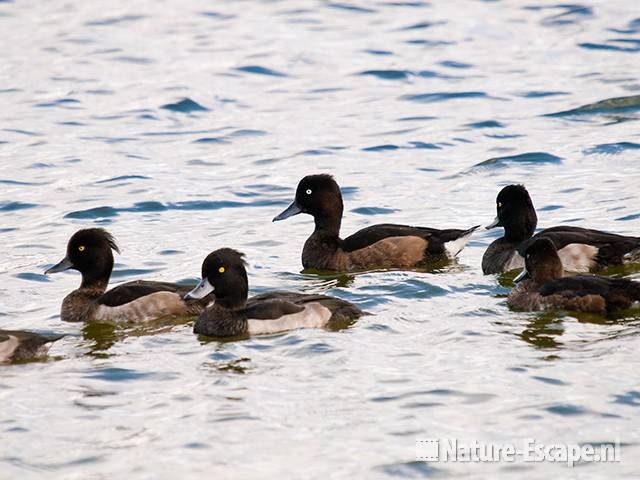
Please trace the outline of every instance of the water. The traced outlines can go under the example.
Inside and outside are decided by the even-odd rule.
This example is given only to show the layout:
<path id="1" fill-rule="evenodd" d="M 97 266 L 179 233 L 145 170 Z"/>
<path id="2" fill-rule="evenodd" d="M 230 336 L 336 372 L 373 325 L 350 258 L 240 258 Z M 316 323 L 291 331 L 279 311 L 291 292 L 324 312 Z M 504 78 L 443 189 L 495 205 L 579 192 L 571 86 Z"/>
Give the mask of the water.
<path id="1" fill-rule="evenodd" d="M 373 223 L 390 222 L 464 228 L 493 220 L 496 194 L 505 183 L 524 182 L 531 192 L 543 227 L 563 223 L 638 235 L 640 207 L 638 156 L 640 13 L 634 0 L 560 5 L 553 2 L 438 2 L 387 0 L 353 3 L 320 1 L 111 2 L 106 10 L 91 2 L 1 2 L 2 47 L 0 58 L 0 232 L 4 259 L 0 265 L 0 312 L 2 327 L 70 334 L 52 348 L 50 361 L 2 368 L 0 372 L 0 477 L 5 478 L 169 478 L 221 474 L 224 478 L 306 477 L 376 477 L 638 478 L 640 451 L 638 361 L 640 316 L 610 322 L 593 316 L 511 313 L 504 304 L 511 280 L 481 275 L 481 255 L 499 231 L 476 234 L 456 264 L 426 272 L 382 272 L 335 278 L 301 274 L 300 252 L 313 224 L 308 216 L 273 224 L 269 221 L 291 201 L 297 181 L 306 173 L 333 172 L 345 192 L 344 234 Z M 341 331 L 305 330 L 235 342 L 204 342 L 193 336 L 189 322 L 163 322 L 118 329 L 98 324 L 64 324 L 58 315 L 61 298 L 80 283 L 76 272 L 46 278 L 41 272 L 63 256 L 67 238 L 77 229 L 95 224 L 109 229 L 121 244 L 113 283 L 139 278 L 196 280 L 203 257 L 216 247 L 233 246 L 248 254 L 252 291 L 282 288 L 329 293 L 354 301 L 374 314 Z M 416 438 L 454 438 L 502 443 L 531 438 L 547 443 L 623 442 L 621 464 L 585 464 L 572 470 L 557 464 L 452 464 L 415 462 Z M 640 279 L 637 268 L 614 272 Z"/>

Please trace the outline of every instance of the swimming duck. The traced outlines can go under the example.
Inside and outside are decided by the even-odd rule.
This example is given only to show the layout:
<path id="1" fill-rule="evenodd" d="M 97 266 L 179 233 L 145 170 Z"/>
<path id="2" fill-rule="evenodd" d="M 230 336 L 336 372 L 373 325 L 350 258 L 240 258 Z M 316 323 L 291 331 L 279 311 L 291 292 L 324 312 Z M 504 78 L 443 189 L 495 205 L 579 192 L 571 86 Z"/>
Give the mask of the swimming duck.
<path id="1" fill-rule="evenodd" d="M 57 341 L 65 335 L 56 335 L 48 336 L 26 331 L 4 330 L 0 329 L 0 364 L 28 360 L 46 355 L 49 349 L 51 343 Z"/>
<path id="2" fill-rule="evenodd" d="M 77 231 L 68 242 L 66 255 L 62 261 L 45 271 L 45 275 L 72 269 L 78 270 L 82 275 L 81 286 L 65 297 L 62 303 L 61 312 L 61 320 L 74 322 L 92 320 L 120 322 L 139 322 L 167 316 L 193 316 L 201 312 L 207 301 L 186 301 L 182 298 L 193 287 L 171 283 L 139 280 L 125 283 L 106 291 L 114 263 L 113 250 L 119 253 L 119 249 L 112 236 L 102 228 L 90 228 Z"/>
<path id="3" fill-rule="evenodd" d="M 508 301 L 509 305 L 516 310 L 531 311 L 550 309 L 561 309 L 577 311 L 603 313 L 640 306 L 640 283 L 632 280 L 594 275 L 584 275 L 563 277 L 563 265 L 555 245 L 550 239 L 542 237 L 532 241 L 525 251 L 525 267 L 518 277 L 514 280 L 517 284 L 509 296 Z"/>
<path id="4" fill-rule="evenodd" d="M 363 313 L 358 307 L 344 300 L 330 296 L 289 292 L 273 292 L 255 296 L 248 300 L 248 282 L 244 259 L 244 254 L 230 248 L 221 248 L 208 255 L 202 265 L 202 281 L 185 298 L 202 299 L 213 292 L 216 301 L 209 305 L 199 316 L 194 326 L 194 333 L 210 336 L 223 337 L 250 334 L 270 334 L 300 328 L 314 328 L 323 327 L 332 322 L 342 322 L 360 317 Z"/>
<path id="5" fill-rule="evenodd" d="M 504 236 L 491 243 L 483 255 L 482 266 L 484 274 L 500 273 L 524 267 L 523 252 L 534 239 L 545 237 L 551 239 L 556 246 L 565 270 L 576 272 L 588 272 L 611 265 L 640 261 L 640 237 L 624 236 L 591 229 L 569 226 L 559 226 L 546 229 L 533 236 L 537 223 L 537 216 L 530 196 L 524 185 L 508 185 L 499 192 L 496 200 L 497 218 L 485 228 L 489 229 L 502 226 L 504 230 Z"/>
<path id="6" fill-rule="evenodd" d="M 298 184 L 295 199 L 289 207 L 272 220 L 279 221 L 304 212 L 314 217 L 315 230 L 305 243 L 302 254 L 302 267 L 345 272 L 375 268 L 410 268 L 431 260 L 452 259 L 463 249 L 470 236 L 479 226 L 466 230 L 452 229 L 440 230 L 432 228 L 389 224 L 380 224 L 367 227 L 344 239 L 339 236 L 343 210 L 343 203 L 340 188 L 332 176 L 325 174 L 305 176 Z"/>

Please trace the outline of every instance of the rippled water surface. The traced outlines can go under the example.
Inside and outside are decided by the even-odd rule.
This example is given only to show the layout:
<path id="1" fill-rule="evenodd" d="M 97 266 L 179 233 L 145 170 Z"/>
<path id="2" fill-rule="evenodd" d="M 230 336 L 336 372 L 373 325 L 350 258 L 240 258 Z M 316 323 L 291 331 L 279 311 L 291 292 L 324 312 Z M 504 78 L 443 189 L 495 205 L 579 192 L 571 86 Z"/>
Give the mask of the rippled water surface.
<path id="1" fill-rule="evenodd" d="M 533 196 L 542 227 L 562 223 L 639 234 L 640 9 L 634 0 L 561 4 L 543 1 L 341 1 L 93 2 L 0 1 L 0 234 L 3 256 L 0 266 L 0 320 L 3 327 L 69 333 L 51 349 L 49 360 L 0 369 L 0 478 L 173 478 L 208 474 L 231 478 L 348 477 L 637 478 L 640 435 L 638 364 L 640 317 L 608 322 L 601 318 L 510 312 L 504 302 L 511 278 L 481 275 L 481 253 L 500 231 L 483 231 L 474 237 L 456 264 L 425 272 L 381 272 L 334 278 L 299 273 L 302 244 L 313 228 L 310 216 L 273 224 L 270 220 L 291 201 L 297 181 L 306 173 L 333 172 L 346 194 L 343 234 L 380 221 L 461 228 L 493 220 L 496 192 L 507 183 L 524 182 Z M 107 325 L 62 323 L 58 315 L 61 298 L 80 283 L 77 272 L 47 278 L 41 272 L 63 256 L 67 239 L 76 229 L 97 225 L 110 229 L 122 246 L 112 283 L 134 279 L 195 280 L 207 252 L 225 245 L 247 252 L 252 291 L 280 288 L 329 293 L 354 301 L 373 314 L 340 331 L 304 330 L 234 342 L 206 342 L 191 333 L 191 323 L 170 322 L 116 329 Z M 622 442 L 622 463 L 581 465 L 572 470 L 557 464 L 449 464 L 415 462 L 416 438 L 453 438 L 504 443 L 531 437 L 547 443 Z M 640 279 L 634 269 L 620 272 Z"/>

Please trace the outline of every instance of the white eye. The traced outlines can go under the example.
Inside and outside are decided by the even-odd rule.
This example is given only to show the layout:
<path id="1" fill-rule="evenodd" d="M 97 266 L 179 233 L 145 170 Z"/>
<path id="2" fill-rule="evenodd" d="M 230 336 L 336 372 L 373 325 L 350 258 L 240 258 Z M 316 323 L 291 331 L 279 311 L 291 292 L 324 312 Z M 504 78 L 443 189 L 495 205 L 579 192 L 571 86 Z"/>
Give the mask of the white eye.
<path id="1" fill-rule="evenodd" d="M 312 191 L 311 189 L 307 189 L 306 192 L 307 195 L 309 195 L 313 192 Z"/>

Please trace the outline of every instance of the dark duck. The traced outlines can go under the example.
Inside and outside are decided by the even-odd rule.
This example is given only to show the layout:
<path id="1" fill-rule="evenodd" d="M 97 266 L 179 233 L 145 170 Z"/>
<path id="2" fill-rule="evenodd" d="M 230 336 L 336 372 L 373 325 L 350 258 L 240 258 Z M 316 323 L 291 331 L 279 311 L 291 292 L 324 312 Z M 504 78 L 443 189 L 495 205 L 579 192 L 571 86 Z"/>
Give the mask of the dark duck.
<path id="1" fill-rule="evenodd" d="M 62 338 L 65 335 L 42 335 L 34 332 L 10 330 L 4 330 L 0 329 L 0 364 L 26 361 L 43 357 L 47 354 L 50 344 Z"/>
<path id="2" fill-rule="evenodd" d="M 438 230 L 434 228 L 387 224 L 369 226 L 344 239 L 340 238 L 340 229 L 343 212 L 343 202 L 340 188 L 332 176 L 325 174 L 305 176 L 299 183 L 293 203 L 284 211 L 274 218 L 275 222 L 302 213 L 313 216 L 315 223 L 315 230 L 305 243 L 302 252 L 302 263 L 304 268 L 309 268 L 346 272 L 380 268 L 410 268 L 435 260 L 454 259 L 463 248 L 477 226 L 467 230 L 453 229 Z"/>
<path id="3" fill-rule="evenodd" d="M 503 188 L 499 193 L 496 200 L 497 217 L 487 228 L 504 227 L 504 236 L 491 243 L 483 255 L 482 266 L 484 274 L 500 273 L 524 267 L 523 253 L 531 242 L 538 238 L 549 238 L 555 245 L 565 270 L 576 272 L 585 272 L 594 271 L 607 266 L 640 261 L 640 237 L 624 236 L 591 229 L 569 226 L 558 226 L 545 229 L 534 235 L 537 224 L 537 215 L 530 196 L 524 185 L 510 185 Z"/>
<path id="4" fill-rule="evenodd" d="M 301 328 L 315 328 L 324 327 L 335 322 L 343 323 L 360 317 L 363 313 L 359 308 L 347 301 L 330 296 L 277 291 L 263 294 L 248 298 L 248 281 L 243 254 L 230 248 L 223 248 L 213 252 L 207 256 L 202 265 L 202 281 L 188 294 L 187 298 L 201 299 L 213 293 L 215 300 L 200 314 L 194 326 L 194 333 L 215 337 L 223 337 L 274 333 Z"/>
<path id="5" fill-rule="evenodd" d="M 72 269 L 79 271 L 82 276 L 81 286 L 66 296 L 62 302 L 61 313 L 62 320 L 75 322 L 93 320 L 117 322 L 141 322 L 167 316 L 194 316 L 201 312 L 207 301 L 185 301 L 184 296 L 193 287 L 172 283 L 137 280 L 119 285 L 106 291 L 114 264 L 113 250 L 120 253 L 114 239 L 108 232 L 100 228 L 90 228 L 77 231 L 68 242 L 66 255 L 62 261 L 45 271 L 45 275 Z"/>
<path id="6" fill-rule="evenodd" d="M 608 313 L 640 306 L 640 282 L 619 278 L 613 278 L 595 275 L 583 275 L 563 277 L 563 265 L 553 242 L 547 238 L 540 238 L 533 241 L 525 250 L 525 268 L 515 280 L 517 284 L 509 296 L 508 303 L 514 310 L 533 311 L 553 309 L 600 313 Z"/>

